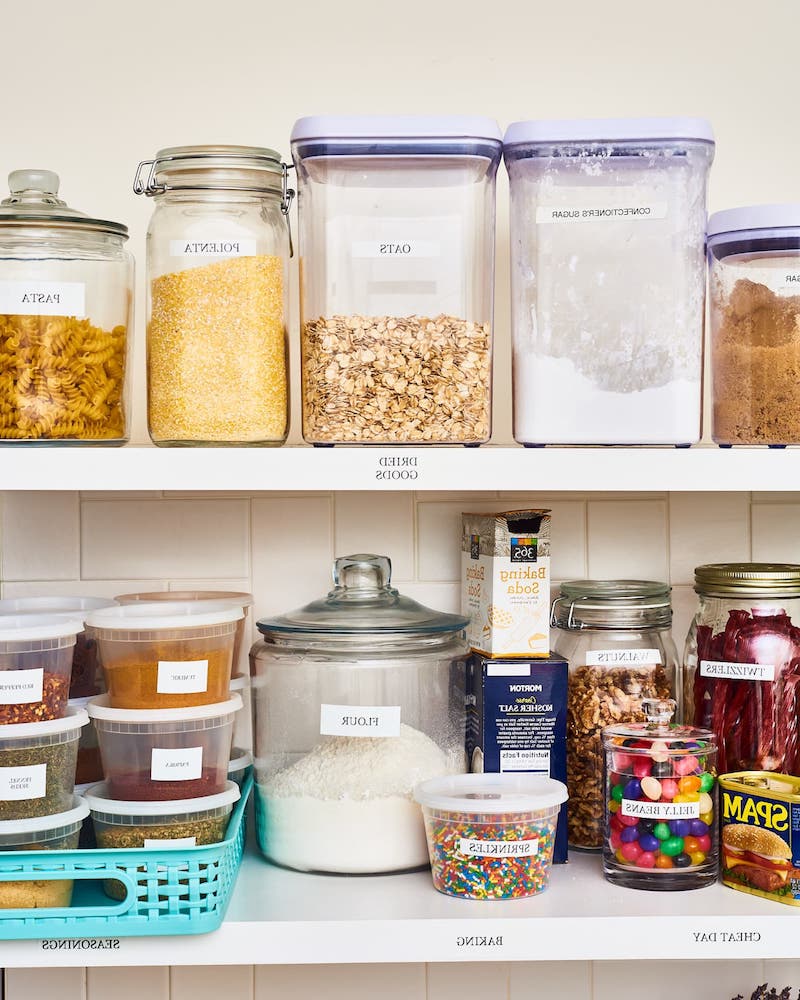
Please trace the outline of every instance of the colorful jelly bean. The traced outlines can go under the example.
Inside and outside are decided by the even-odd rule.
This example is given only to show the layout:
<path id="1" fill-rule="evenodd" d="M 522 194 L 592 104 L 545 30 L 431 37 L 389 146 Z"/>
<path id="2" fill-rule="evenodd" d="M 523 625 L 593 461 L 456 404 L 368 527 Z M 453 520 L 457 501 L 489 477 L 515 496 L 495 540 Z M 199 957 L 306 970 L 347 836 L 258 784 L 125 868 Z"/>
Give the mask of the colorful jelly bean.
<path id="1" fill-rule="evenodd" d="M 671 836 L 671 832 L 667 823 L 660 822 L 655 825 L 653 831 L 653 835 L 660 841 L 665 841 Z"/>
<path id="2" fill-rule="evenodd" d="M 628 781 L 623 790 L 623 798 L 630 800 L 637 800 L 641 798 L 642 790 L 641 782 L 637 778 L 633 778 Z"/>
<path id="3" fill-rule="evenodd" d="M 700 790 L 703 792 L 709 792 L 713 789 L 715 782 L 714 776 L 710 772 L 705 772 L 700 777 Z"/>
<path id="4" fill-rule="evenodd" d="M 683 838 L 674 836 L 671 836 L 661 842 L 661 852 L 666 855 L 672 857 L 676 856 L 683 851 Z"/>
<path id="5" fill-rule="evenodd" d="M 641 780 L 641 791 L 649 800 L 658 801 L 662 794 L 662 787 L 660 782 L 654 777 L 646 777 Z"/>

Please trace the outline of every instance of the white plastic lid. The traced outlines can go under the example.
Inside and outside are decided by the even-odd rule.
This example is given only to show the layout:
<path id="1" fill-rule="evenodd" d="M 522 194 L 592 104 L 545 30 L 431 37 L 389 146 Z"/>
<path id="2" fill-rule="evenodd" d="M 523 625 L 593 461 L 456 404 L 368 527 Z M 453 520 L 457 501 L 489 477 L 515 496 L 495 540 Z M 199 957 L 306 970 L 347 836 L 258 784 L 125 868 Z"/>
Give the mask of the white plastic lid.
<path id="1" fill-rule="evenodd" d="M 240 771 L 245 769 L 253 763 L 253 757 L 251 752 L 245 749 L 233 748 L 228 768 L 228 774 Z"/>
<path id="2" fill-rule="evenodd" d="M 502 141 L 502 133 L 498 123 L 489 117 L 465 115 L 435 116 L 400 115 L 394 116 L 368 115 L 321 115 L 301 118 L 295 122 L 291 135 L 291 142 L 313 139 L 379 139 L 416 138 L 420 139 L 461 138 L 497 141 Z"/>
<path id="3" fill-rule="evenodd" d="M 721 234 L 761 229 L 800 228 L 800 203 L 786 203 L 749 206 L 722 210 L 709 216 L 707 227 L 707 236 L 713 236 Z"/>
<path id="4" fill-rule="evenodd" d="M 232 716 L 244 706 L 240 695 L 234 694 L 228 701 L 184 708 L 164 709 L 118 709 L 109 707 L 107 693 L 92 698 L 87 706 L 88 717 L 116 723 L 128 723 L 143 724 L 182 721 L 195 721 Z"/>
<path id="5" fill-rule="evenodd" d="M 86 616 L 86 624 L 96 628 L 109 629 L 119 629 L 128 631 L 189 628 L 218 625 L 238 621 L 244 617 L 243 605 L 225 602 L 163 601 L 165 602 L 139 603 L 109 607 L 92 612 Z"/>
<path id="6" fill-rule="evenodd" d="M 587 142 L 651 140 L 692 140 L 715 142 L 711 124 L 707 119 L 690 117 L 647 117 L 642 118 L 577 119 L 573 120 L 532 120 L 515 122 L 508 127 L 503 140 L 506 147 L 538 142 Z"/>
<path id="7" fill-rule="evenodd" d="M 417 785 L 414 790 L 415 799 L 425 807 L 447 811 L 480 814 L 522 813 L 552 808 L 560 805 L 568 799 L 567 785 L 541 774 L 478 773 L 453 775 L 430 779 Z"/>
<path id="8" fill-rule="evenodd" d="M 91 811 L 124 816 L 163 816 L 173 814 L 177 815 L 211 810 L 234 803 L 240 798 L 241 793 L 239 788 L 234 782 L 228 781 L 223 792 L 208 796 L 179 800 L 136 801 L 116 800 L 111 797 L 105 783 L 99 783 L 91 786 L 84 797 Z"/>
<path id="9" fill-rule="evenodd" d="M 0 616 L 0 642 L 24 642 L 30 640 L 38 640 L 74 637 L 84 629 L 83 623 L 80 619 L 41 614 L 32 614 L 10 614 Z"/>
<path id="10" fill-rule="evenodd" d="M 0 726 L 0 742 L 7 740 L 14 740 L 27 737 L 33 737 L 37 738 L 56 735 L 79 729 L 88 724 L 89 718 L 87 711 L 81 708 L 68 708 L 67 713 L 63 718 L 36 722 L 17 724 L 12 724 Z"/>
<path id="11" fill-rule="evenodd" d="M 229 688 L 231 692 L 236 692 L 244 690 L 250 686 L 250 678 L 248 674 L 239 673 L 231 676 Z"/>
<path id="12" fill-rule="evenodd" d="M 71 707 L 82 709 L 88 709 L 88 706 L 92 699 L 96 695 L 89 695 L 89 696 L 69 698 L 67 704 Z"/>
<path id="13" fill-rule="evenodd" d="M 213 611 L 215 604 L 223 604 L 227 606 L 248 608 L 254 605 L 253 594 L 246 592 L 222 591 L 195 591 L 186 589 L 174 591 L 154 591 L 123 594 L 115 596 L 115 602 L 122 605 L 143 603 L 188 602 L 204 607 L 210 604 Z"/>
<path id="14" fill-rule="evenodd" d="M 90 809 L 86 801 L 77 794 L 73 800 L 73 806 L 70 810 L 44 816 L 15 820 L 0 820 L 0 839 L 15 835 L 34 833 L 57 829 L 82 822 L 89 815 Z"/>
<path id="15" fill-rule="evenodd" d="M 116 606 L 116 601 L 111 599 L 89 596 L 68 596 L 52 595 L 46 596 L 8 598 L 0 600 L 0 615 L 57 615 L 83 619 L 83 613 L 103 608 Z"/>

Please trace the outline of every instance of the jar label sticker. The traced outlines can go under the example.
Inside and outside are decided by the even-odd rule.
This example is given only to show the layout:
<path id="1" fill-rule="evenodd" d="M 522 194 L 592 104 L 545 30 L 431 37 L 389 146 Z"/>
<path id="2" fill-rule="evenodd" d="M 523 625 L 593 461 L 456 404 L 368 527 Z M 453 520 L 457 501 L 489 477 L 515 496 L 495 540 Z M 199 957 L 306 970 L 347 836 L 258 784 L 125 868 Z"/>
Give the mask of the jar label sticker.
<path id="1" fill-rule="evenodd" d="M 46 783 L 47 763 L 18 767 L 0 767 L 0 800 L 11 801 L 44 798 L 46 794 Z"/>
<path id="2" fill-rule="evenodd" d="M 620 814 L 627 817 L 635 817 L 647 819 L 669 820 L 686 819 L 697 819 L 700 815 L 700 801 L 679 803 L 671 802 L 654 802 L 646 800 L 634 800 L 623 798 L 620 804 Z"/>
<path id="3" fill-rule="evenodd" d="M 773 257 L 756 256 L 748 260 L 737 261 L 730 258 L 724 259 L 724 269 L 718 269 L 713 283 L 717 292 L 723 299 L 729 295 L 734 285 L 741 280 L 764 286 L 779 297 L 796 296 L 800 291 L 800 270 L 796 266 L 796 257 L 778 254 Z M 762 307 L 763 303 L 754 299 L 752 305 L 753 309 Z M 756 288 L 752 295 L 759 294 Z"/>
<path id="4" fill-rule="evenodd" d="M 395 236 L 391 240 L 355 241 L 352 245 L 352 257 L 357 258 L 383 258 L 387 259 L 408 258 L 420 258 L 424 259 L 437 258 L 441 256 L 441 248 L 440 243 L 428 240 L 405 239 L 399 239 Z"/>
<path id="5" fill-rule="evenodd" d="M 775 680 L 775 664 L 752 664 L 721 661 L 700 660 L 700 676 L 705 677 L 745 680 L 761 682 L 771 682 Z"/>
<path id="6" fill-rule="evenodd" d="M 208 659 L 193 661 L 158 661 L 157 690 L 159 694 L 205 693 L 208 688 Z"/>
<path id="7" fill-rule="evenodd" d="M 500 772 L 512 772 L 517 771 L 550 773 L 550 749 L 500 749 Z"/>
<path id="8" fill-rule="evenodd" d="M 168 849 L 190 847 L 196 847 L 196 836 L 191 836 L 182 838 L 166 839 L 153 839 L 145 838 L 143 847 L 146 849 Z"/>
<path id="9" fill-rule="evenodd" d="M 43 682 L 44 672 L 43 667 L 19 670 L 0 671 L 0 705 L 30 704 L 43 701 Z"/>
<path id="10" fill-rule="evenodd" d="M 169 244 L 171 257 L 204 257 L 227 258 L 257 255 L 257 245 L 256 240 L 251 238 L 219 237 L 195 239 L 171 240 Z"/>
<path id="11" fill-rule="evenodd" d="M 459 841 L 459 853 L 465 857 L 533 857 L 539 854 L 539 839 L 508 841 L 484 840 L 461 837 Z"/>
<path id="12" fill-rule="evenodd" d="M 579 206 L 566 204 L 558 205 L 538 206 L 536 210 L 536 224 L 561 223 L 584 223 L 614 221 L 633 222 L 637 221 L 662 220 L 667 217 L 668 209 L 667 202 L 658 201 L 640 204 L 605 204 L 601 203 Z"/>
<path id="13" fill-rule="evenodd" d="M 69 282 L 30 280 L 2 280 L 0 284 L 0 314 L 44 316 L 60 316 L 82 318 L 86 317 L 85 296 L 85 284 L 81 282 Z"/>
<path id="14" fill-rule="evenodd" d="M 369 737 L 396 737 L 400 736 L 401 706 L 357 706 L 322 704 L 320 708 L 320 734 L 334 736 Z"/>
<path id="15" fill-rule="evenodd" d="M 587 666 L 606 666 L 610 667 L 626 665 L 660 665 L 664 661 L 659 649 L 616 649 L 614 650 L 590 650 L 585 653 Z"/>
<path id="16" fill-rule="evenodd" d="M 156 781 L 176 781 L 200 779 L 202 775 L 203 746 L 173 749 L 153 748 L 151 752 L 151 780 Z"/>

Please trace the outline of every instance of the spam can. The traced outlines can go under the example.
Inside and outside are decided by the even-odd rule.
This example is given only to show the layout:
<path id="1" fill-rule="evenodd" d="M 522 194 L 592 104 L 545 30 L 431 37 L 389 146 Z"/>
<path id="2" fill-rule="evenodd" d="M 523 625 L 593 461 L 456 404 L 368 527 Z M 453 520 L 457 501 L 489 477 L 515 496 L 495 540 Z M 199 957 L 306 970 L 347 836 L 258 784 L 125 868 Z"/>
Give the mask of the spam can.
<path id="1" fill-rule="evenodd" d="M 800 778 L 768 772 L 747 771 L 726 774 L 719 777 L 721 796 L 721 850 L 722 880 L 725 885 L 761 897 L 800 907 Z"/>

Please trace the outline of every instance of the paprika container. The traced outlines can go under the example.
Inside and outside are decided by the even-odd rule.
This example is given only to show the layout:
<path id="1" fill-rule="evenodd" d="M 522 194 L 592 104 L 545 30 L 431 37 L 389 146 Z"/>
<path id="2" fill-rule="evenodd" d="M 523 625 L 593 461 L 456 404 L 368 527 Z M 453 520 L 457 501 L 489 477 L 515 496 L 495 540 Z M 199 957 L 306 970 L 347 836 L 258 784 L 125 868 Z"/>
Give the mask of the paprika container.
<path id="1" fill-rule="evenodd" d="M 669 586 L 661 582 L 629 580 L 591 581 L 566 581 L 552 607 L 552 625 L 558 630 L 554 638 L 555 650 L 569 662 L 567 709 L 567 781 L 570 797 L 568 816 L 569 844 L 574 847 L 600 849 L 603 836 L 603 801 L 601 731 L 606 725 L 644 721 L 642 703 L 645 698 L 666 698 L 676 695 L 677 654 L 671 634 L 672 612 Z"/>
<path id="2" fill-rule="evenodd" d="M 281 445 L 288 433 L 288 372 L 286 330 L 286 290 L 290 237 L 287 219 L 292 193 L 286 185 L 286 167 L 273 149 L 225 145 L 196 145 L 161 149 L 153 159 L 139 163 L 133 191 L 153 198 L 154 208 L 147 235 L 147 372 L 149 433 L 156 445 Z"/>
<path id="3" fill-rule="evenodd" d="M 495 178 L 501 154 L 500 131 L 495 121 L 478 117 L 322 116 L 299 119 L 292 130 L 292 153 L 297 170 L 299 198 L 303 436 L 316 446 L 341 443 L 404 444 L 443 443 L 477 445 L 488 441 L 491 431 L 491 399 L 495 202 Z"/>
<path id="4" fill-rule="evenodd" d="M 688 634 L 684 659 L 684 703 L 686 720 L 712 730 L 719 744 L 719 773 L 746 771 L 778 771 L 796 775 L 800 766 L 800 578 L 800 564 L 734 563 L 703 565 L 695 569 L 695 587 L 700 603 Z"/>

